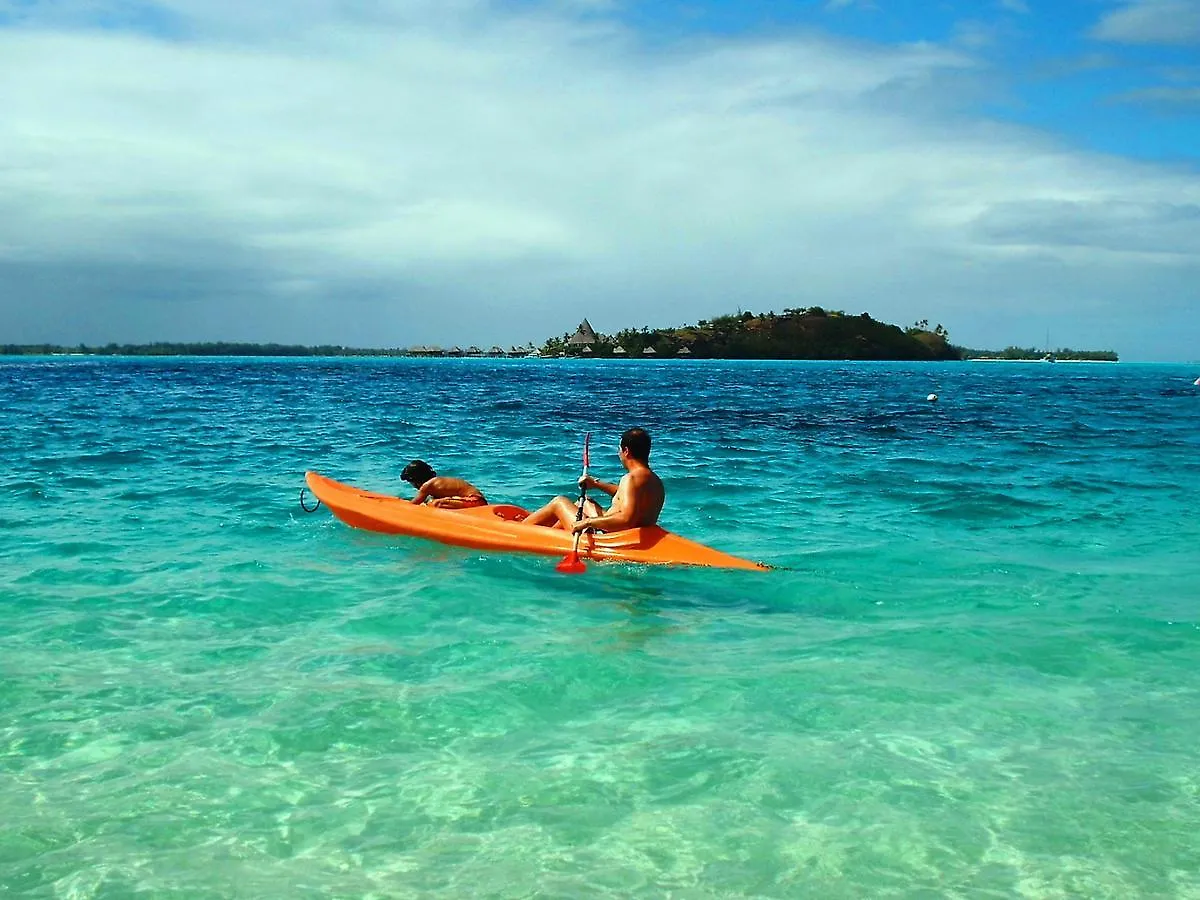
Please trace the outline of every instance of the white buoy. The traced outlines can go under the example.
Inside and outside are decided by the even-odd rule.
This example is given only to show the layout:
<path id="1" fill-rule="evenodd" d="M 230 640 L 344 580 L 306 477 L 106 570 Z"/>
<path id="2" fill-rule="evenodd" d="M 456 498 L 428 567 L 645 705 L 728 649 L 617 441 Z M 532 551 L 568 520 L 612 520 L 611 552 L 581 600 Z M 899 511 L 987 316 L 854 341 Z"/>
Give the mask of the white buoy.
<path id="1" fill-rule="evenodd" d="M 1195 384 L 1193 385 L 1200 386 L 1200 378 L 1197 378 L 1194 383 Z"/>
<path id="2" fill-rule="evenodd" d="M 930 393 L 927 397 L 928 402 L 937 402 L 939 398 L 936 393 Z M 1197 381 L 1200 383 L 1200 380 Z"/>

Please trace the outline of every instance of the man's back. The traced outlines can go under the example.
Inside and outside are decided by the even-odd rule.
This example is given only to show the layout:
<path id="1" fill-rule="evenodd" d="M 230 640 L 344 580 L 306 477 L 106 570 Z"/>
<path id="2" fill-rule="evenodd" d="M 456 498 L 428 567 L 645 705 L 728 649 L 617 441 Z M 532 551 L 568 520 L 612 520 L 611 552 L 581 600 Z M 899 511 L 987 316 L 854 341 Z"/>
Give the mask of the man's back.
<path id="1" fill-rule="evenodd" d="M 609 512 L 627 512 L 630 524 L 626 527 L 643 527 L 656 525 L 665 502 L 665 487 L 657 475 L 646 464 L 631 469 L 622 479 Z"/>

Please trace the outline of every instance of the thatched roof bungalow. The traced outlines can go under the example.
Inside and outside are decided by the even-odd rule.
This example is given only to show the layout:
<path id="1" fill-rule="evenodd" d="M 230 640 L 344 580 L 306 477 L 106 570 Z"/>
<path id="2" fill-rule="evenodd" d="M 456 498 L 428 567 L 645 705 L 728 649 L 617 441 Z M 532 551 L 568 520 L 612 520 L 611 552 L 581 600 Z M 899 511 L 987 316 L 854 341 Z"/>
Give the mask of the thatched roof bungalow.
<path id="1" fill-rule="evenodd" d="M 568 346 L 585 346 L 599 343 L 600 339 L 595 331 L 586 318 L 585 318 L 579 326 L 574 334 L 567 341 Z"/>

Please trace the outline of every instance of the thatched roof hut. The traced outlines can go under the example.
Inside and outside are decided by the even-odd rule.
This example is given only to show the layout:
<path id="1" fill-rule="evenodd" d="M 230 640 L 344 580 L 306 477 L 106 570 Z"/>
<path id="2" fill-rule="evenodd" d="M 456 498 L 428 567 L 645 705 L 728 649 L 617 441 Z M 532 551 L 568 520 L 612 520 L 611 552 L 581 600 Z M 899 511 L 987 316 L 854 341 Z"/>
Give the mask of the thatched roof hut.
<path id="1" fill-rule="evenodd" d="M 575 334 L 570 337 L 567 342 L 568 345 L 587 345 L 599 343 L 599 337 L 586 318 L 585 318 L 579 326 Z"/>

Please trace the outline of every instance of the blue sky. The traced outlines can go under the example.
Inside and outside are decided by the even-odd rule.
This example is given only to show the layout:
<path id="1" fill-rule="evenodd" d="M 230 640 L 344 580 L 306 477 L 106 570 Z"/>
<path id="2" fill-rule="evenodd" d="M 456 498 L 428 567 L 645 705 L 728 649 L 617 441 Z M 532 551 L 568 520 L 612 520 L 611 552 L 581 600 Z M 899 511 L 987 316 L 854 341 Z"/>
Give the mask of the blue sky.
<path id="1" fill-rule="evenodd" d="M 609 12 L 648 34 L 668 42 L 685 33 L 752 38 L 806 30 L 873 45 L 929 43 L 965 48 L 981 65 L 973 110 L 1002 120 L 1047 129 L 1084 148 L 1136 157 L 1196 163 L 1200 156 L 1200 3 L 1172 0 L 1139 3 L 1000 0 L 985 2 L 860 2 L 856 0 L 787 3 L 746 0 L 739 2 L 634 3 L 611 7 Z"/>
<path id="2" fill-rule="evenodd" d="M 213 0 L 0 0 L 0 284 L 0 342 L 239 340 L 375 345 L 523 343 L 571 330 L 585 314 L 600 331 L 686 323 L 729 311 L 819 304 L 902 324 L 929 318 L 966 346 L 1051 345 L 1118 350 L 1125 359 L 1200 360 L 1200 0 L 930 2 L 625 2 L 610 0 L 305 0 L 269 5 Z"/>

